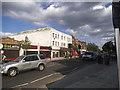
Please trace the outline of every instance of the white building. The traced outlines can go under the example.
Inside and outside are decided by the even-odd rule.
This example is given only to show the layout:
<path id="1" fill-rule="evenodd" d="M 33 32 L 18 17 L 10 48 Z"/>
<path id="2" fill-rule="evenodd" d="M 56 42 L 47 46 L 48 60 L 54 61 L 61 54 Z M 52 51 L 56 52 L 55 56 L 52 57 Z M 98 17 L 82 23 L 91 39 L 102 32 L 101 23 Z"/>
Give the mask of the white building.
<path id="1" fill-rule="evenodd" d="M 25 31 L 19 33 L 8 37 L 13 38 L 16 40 L 20 40 L 18 41 L 25 40 L 26 35 L 27 36 L 31 43 L 32 48 L 30 48 L 26 51 L 28 52 L 37 53 L 46 52 L 48 53 L 49 51 L 50 57 L 59 57 L 61 56 L 60 51 L 61 53 L 61 48 L 66 48 L 66 49 L 68 48 L 68 44 L 72 44 L 72 36 L 61 32 L 50 27 L 45 27 L 47 28 L 41 28 L 33 30 Z M 25 54 L 24 53 L 24 50 L 21 49 L 20 54 L 21 55 Z M 50 48 L 47 48 L 48 47 Z"/>

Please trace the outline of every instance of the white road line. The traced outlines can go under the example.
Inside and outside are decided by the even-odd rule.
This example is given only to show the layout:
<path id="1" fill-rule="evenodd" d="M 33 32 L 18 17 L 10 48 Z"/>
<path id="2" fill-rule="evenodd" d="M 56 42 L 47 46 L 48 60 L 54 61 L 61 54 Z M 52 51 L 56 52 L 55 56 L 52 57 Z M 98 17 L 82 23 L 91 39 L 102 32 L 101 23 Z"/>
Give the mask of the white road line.
<path id="1" fill-rule="evenodd" d="M 75 68 L 71 71 L 74 71 L 78 69 L 79 68 Z"/>
<path id="2" fill-rule="evenodd" d="M 28 83 L 25 83 L 23 84 L 12 87 L 10 88 L 14 88 L 22 86 L 28 85 Z"/>
<path id="3" fill-rule="evenodd" d="M 31 83 L 35 83 L 36 82 L 44 79 L 52 76 L 57 74 L 61 74 L 59 73 L 54 73 L 49 75 L 48 75 L 38 79 L 34 80 L 30 82 Z M 17 87 L 24 86 L 28 84 L 30 84 L 28 83 L 26 83 L 12 87 L 13 88 Z M 79 68 L 75 68 L 71 70 L 74 71 Z M 64 71 L 64 73 L 66 72 L 70 72 L 68 71 Z M 63 72 L 62 71 L 62 73 L 63 73 Z"/>
<path id="4" fill-rule="evenodd" d="M 44 79 L 52 76 L 57 74 L 61 74 L 59 73 L 55 73 L 48 75 L 44 77 L 37 79 L 29 83 L 35 83 L 36 82 Z"/>
<path id="5" fill-rule="evenodd" d="M 34 83 L 36 82 L 44 79 L 52 76 L 57 74 L 61 74 L 59 73 L 54 73 L 43 77 L 30 82 L 30 83 L 27 83 L 21 84 L 10 88 L 14 88 L 27 85 L 31 83 Z"/>

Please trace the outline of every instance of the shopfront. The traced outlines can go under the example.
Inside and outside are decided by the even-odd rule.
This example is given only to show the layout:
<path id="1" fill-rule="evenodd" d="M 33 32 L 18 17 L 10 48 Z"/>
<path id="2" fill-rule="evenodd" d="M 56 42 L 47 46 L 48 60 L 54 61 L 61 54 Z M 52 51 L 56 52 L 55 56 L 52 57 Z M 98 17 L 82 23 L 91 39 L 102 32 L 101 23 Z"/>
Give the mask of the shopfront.
<path id="1" fill-rule="evenodd" d="M 20 42 L 10 38 L 4 38 L 0 40 L 1 41 L 0 44 L 1 42 L 3 46 L 1 50 L 4 52 L 1 54 L 3 54 L 8 58 L 17 58 L 19 55 L 20 46 Z"/>

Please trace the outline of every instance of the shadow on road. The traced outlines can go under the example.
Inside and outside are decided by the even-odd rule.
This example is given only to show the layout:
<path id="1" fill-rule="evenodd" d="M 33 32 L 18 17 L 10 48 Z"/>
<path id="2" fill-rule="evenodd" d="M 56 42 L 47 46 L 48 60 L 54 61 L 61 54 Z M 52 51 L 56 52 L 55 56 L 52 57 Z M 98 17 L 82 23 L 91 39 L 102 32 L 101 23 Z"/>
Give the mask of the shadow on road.
<path id="1" fill-rule="evenodd" d="M 57 68 L 53 68 L 54 71 L 63 74 L 63 75 L 66 75 L 76 70 L 84 68 L 86 66 L 96 63 L 96 61 L 85 61 L 84 63 L 82 60 L 79 59 L 57 60 L 56 61 L 53 61 L 49 63 L 55 63 L 56 65 L 59 64 L 59 65 L 62 65 L 60 67 L 59 66 L 56 66 Z M 62 67 L 61 67 L 62 66 Z"/>

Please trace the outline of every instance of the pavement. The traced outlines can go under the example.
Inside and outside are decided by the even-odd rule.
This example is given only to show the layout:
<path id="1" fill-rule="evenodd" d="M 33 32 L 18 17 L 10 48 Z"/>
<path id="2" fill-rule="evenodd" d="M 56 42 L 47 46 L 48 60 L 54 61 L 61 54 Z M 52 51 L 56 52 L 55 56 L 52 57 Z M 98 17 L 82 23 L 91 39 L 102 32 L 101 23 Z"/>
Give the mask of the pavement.
<path id="1" fill-rule="evenodd" d="M 46 85 L 47 88 L 112 88 L 116 89 L 114 88 L 118 89 L 118 80 L 117 69 L 117 65 L 115 61 L 110 62 L 110 65 L 106 66 L 108 65 L 102 64 L 98 64 L 96 63 L 91 65 L 79 70 L 77 70 L 73 72 L 71 72 L 71 73 L 60 80 L 56 81 L 57 82 L 51 83 Z"/>

